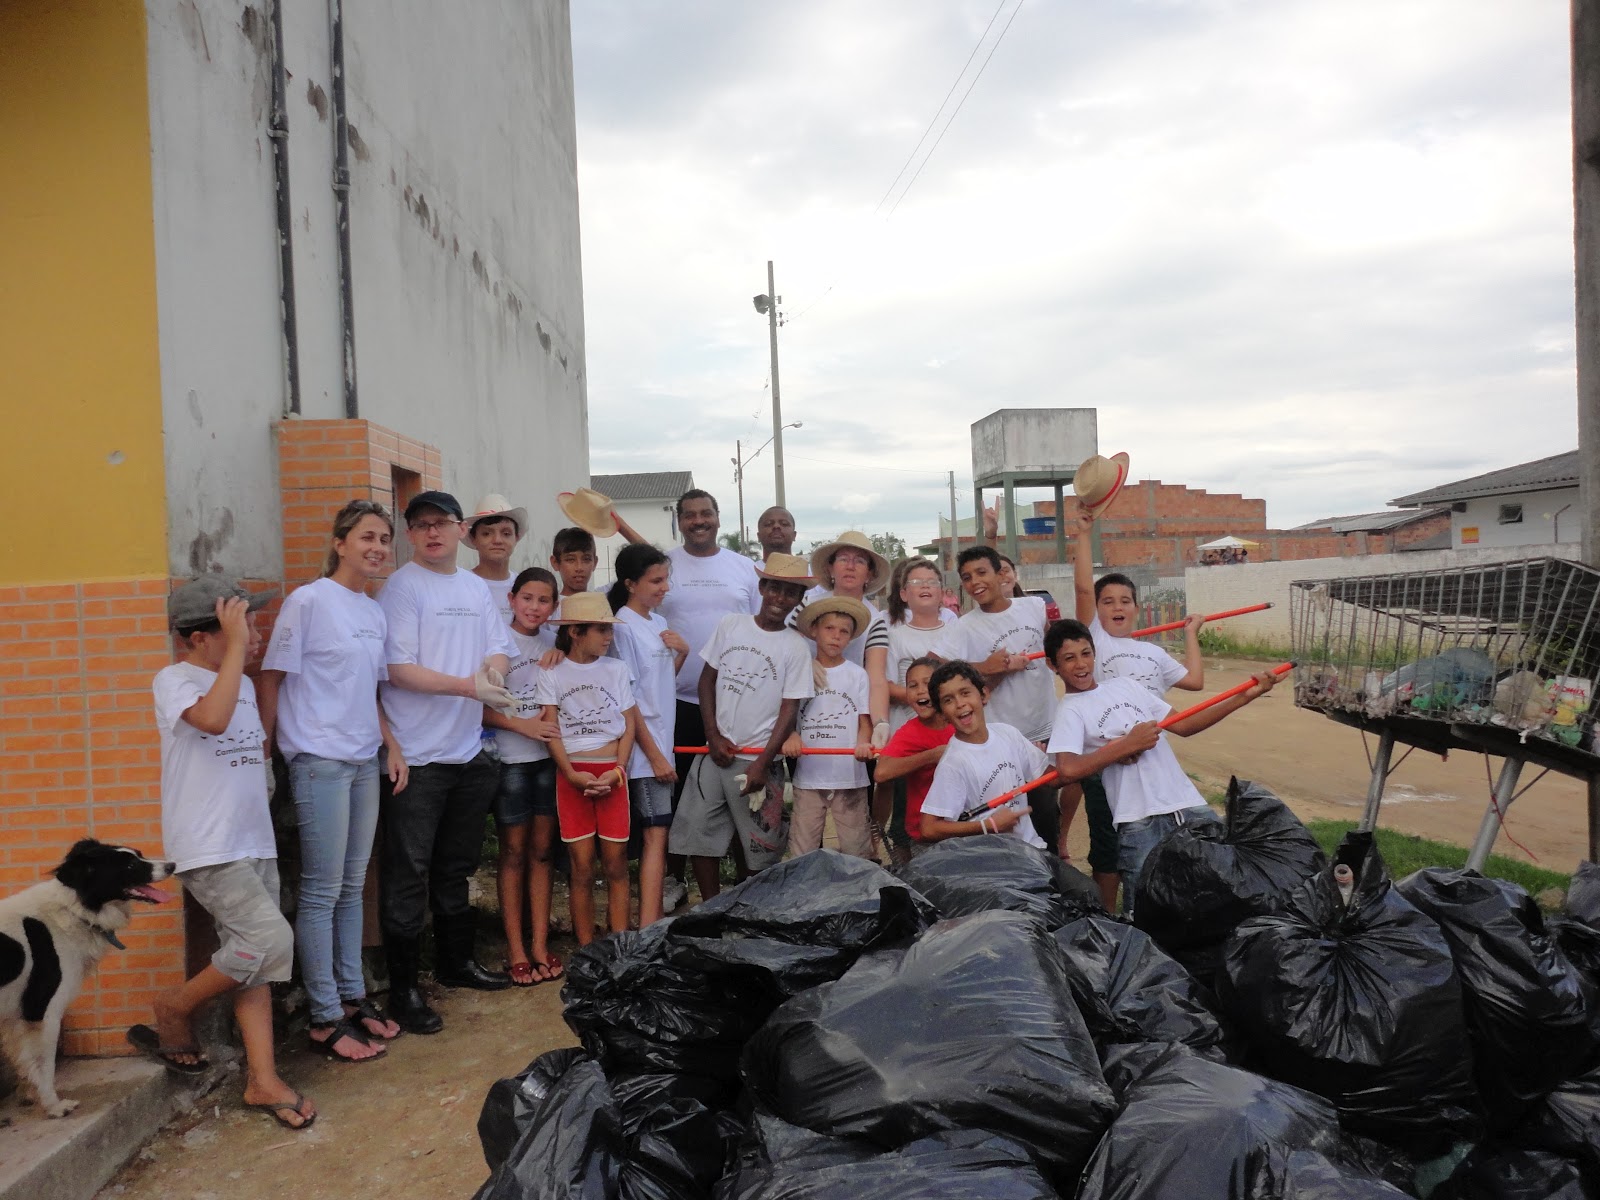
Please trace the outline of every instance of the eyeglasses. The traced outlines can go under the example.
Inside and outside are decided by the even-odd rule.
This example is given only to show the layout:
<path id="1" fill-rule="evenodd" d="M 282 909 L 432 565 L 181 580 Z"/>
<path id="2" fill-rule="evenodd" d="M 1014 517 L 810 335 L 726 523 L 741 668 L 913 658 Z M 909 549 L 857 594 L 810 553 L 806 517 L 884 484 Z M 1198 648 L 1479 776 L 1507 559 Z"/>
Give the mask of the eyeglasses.
<path id="1" fill-rule="evenodd" d="M 452 526 L 456 526 L 460 523 L 450 518 L 408 522 L 408 528 L 413 531 L 424 532 L 432 532 L 442 530 Z"/>
<path id="2" fill-rule="evenodd" d="M 922 591 L 938 591 L 941 586 L 938 581 L 925 579 L 914 579 L 905 581 L 904 586 L 907 590 Z"/>

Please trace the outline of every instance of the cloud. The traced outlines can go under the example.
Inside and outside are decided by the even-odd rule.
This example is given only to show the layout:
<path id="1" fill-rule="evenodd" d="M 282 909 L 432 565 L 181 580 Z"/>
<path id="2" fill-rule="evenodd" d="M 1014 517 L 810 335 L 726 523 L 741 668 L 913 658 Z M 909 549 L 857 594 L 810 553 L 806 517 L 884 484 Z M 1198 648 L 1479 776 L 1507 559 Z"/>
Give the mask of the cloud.
<path id="1" fill-rule="evenodd" d="M 880 493 L 876 492 L 869 493 L 847 493 L 840 498 L 834 506 L 837 510 L 853 516 L 871 512 L 875 509 L 880 500 Z"/>
<path id="2" fill-rule="evenodd" d="M 922 542 L 949 508 L 948 471 L 955 471 L 960 514 L 972 512 L 969 425 L 1000 407 L 1096 407 L 1103 449 L 1130 451 L 1136 476 L 1266 498 L 1273 525 L 1380 508 L 1391 497 L 1575 445 L 1567 9 L 1556 0 L 1462 5 L 1436 0 L 1248 0 L 1025 6 L 927 168 L 891 220 L 872 212 L 991 14 L 992 2 L 910 6 L 890 0 L 818 0 L 807 6 L 730 6 L 703 1 L 589 0 L 574 8 L 592 462 L 596 471 L 688 469 L 732 511 L 734 442 L 749 456 L 773 432 L 766 324 L 751 306 L 772 258 L 788 323 L 779 330 L 783 414 L 787 495 L 804 538 L 834 536 L 840 518 Z M 773 497 L 771 448 L 746 469 L 746 511 L 755 513 Z"/>

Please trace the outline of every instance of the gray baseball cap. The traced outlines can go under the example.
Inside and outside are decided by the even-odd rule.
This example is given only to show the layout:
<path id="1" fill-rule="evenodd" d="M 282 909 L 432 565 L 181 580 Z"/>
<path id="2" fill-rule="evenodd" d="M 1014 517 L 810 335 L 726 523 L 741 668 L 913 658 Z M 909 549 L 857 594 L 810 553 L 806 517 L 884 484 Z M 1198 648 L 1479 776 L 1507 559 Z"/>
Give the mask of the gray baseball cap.
<path id="1" fill-rule="evenodd" d="M 253 593 L 246 589 L 235 576 L 214 572 L 197 577 L 169 594 L 168 605 L 169 625 L 174 629 L 191 629 L 216 621 L 216 605 L 219 600 L 234 597 L 246 600 L 250 611 L 255 611 L 263 607 L 276 597 L 279 592 L 275 588 Z"/>

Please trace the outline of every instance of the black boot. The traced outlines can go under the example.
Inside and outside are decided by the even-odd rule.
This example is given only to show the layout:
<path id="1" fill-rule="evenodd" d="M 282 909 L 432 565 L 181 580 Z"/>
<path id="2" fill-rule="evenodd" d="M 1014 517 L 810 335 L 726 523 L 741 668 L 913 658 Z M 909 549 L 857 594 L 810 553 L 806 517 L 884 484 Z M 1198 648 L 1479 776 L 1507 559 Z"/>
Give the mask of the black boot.
<path id="1" fill-rule="evenodd" d="M 419 985 L 419 938 L 390 936 L 384 939 L 390 979 L 388 1010 L 390 1017 L 408 1033 L 431 1034 L 439 1032 L 443 1027 L 442 1017 L 428 1005 Z"/>
<path id="2" fill-rule="evenodd" d="M 444 986 L 489 991 L 501 990 L 511 986 L 510 976 L 503 972 L 485 970 L 476 960 L 474 947 L 475 937 L 474 919 L 470 911 L 462 916 L 447 918 L 435 917 L 434 926 L 437 959 L 436 980 Z"/>

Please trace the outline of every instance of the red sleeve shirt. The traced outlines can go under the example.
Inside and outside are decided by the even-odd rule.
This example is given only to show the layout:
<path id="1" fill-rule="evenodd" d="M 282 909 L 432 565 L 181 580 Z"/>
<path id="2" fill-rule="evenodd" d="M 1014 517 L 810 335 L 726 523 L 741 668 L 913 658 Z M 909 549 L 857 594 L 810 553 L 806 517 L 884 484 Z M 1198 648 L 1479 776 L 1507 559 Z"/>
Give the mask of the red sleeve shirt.
<path id="1" fill-rule="evenodd" d="M 913 718 L 900 727 L 880 753 L 880 757 L 911 757 L 949 742 L 954 730 L 948 723 L 939 728 L 930 728 L 919 719 Z M 918 769 L 904 778 L 907 790 L 905 825 L 906 832 L 913 840 L 921 841 L 920 818 L 923 803 L 932 782 L 935 766 L 929 765 Z"/>

